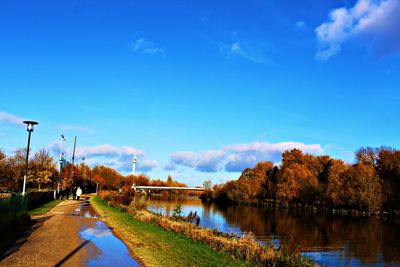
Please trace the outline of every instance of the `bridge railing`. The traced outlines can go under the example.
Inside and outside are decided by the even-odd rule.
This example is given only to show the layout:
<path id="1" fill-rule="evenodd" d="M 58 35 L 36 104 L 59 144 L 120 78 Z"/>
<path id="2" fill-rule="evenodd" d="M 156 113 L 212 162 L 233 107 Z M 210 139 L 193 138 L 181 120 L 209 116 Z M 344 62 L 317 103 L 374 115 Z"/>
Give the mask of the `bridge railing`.
<path id="1" fill-rule="evenodd" d="M 138 186 L 134 185 L 131 187 L 135 190 L 139 189 L 146 190 L 179 190 L 196 191 L 204 191 L 205 189 L 206 188 L 198 187 L 191 187 L 193 188 L 185 187 L 176 187 L 158 186 Z"/>

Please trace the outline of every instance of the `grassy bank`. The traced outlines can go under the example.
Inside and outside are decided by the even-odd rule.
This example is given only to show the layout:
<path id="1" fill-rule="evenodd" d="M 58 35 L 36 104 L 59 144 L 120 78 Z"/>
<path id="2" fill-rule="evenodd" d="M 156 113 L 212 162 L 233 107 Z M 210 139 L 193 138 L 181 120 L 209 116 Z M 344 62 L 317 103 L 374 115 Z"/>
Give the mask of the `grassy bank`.
<path id="1" fill-rule="evenodd" d="M 183 235 L 164 230 L 153 223 L 148 223 L 136 220 L 132 215 L 117 208 L 110 207 L 103 201 L 96 197 L 92 197 L 91 202 L 94 208 L 105 220 L 113 229 L 116 234 L 124 241 L 137 259 L 146 266 L 246 266 L 245 261 L 236 260 L 232 259 L 229 255 L 213 251 L 209 246 L 201 242 L 196 242 Z"/>
<path id="2" fill-rule="evenodd" d="M 63 201 L 64 200 L 57 199 L 52 201 L 51 201 L 39 207 L 28 212 L 29 215 L 32 216 L 41 215 L 46 213 L 54 207 Z"/>

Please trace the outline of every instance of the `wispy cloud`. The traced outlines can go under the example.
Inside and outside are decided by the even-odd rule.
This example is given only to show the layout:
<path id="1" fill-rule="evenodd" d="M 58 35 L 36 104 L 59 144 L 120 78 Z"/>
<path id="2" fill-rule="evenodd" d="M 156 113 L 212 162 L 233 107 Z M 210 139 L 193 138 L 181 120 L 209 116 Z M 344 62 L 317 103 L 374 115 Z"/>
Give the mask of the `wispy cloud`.
<path id="1" fill-rule="evenodd" d="M 23 124 L 24 119 L 23 118 L 18 116 L 4 111 L 0 111 L 0 121 L 3 121 L 9 123 L 13 125 L 20 126 L 24 125 Z"/>
<path id="2" fill-rule="evenodd" d="M 66 125 L 64 126 L 60 126 L 59 129 L 64 132 L 73 131 L 77 131 L 83 133 L 89 134 L 93 134 L 95 131 L 93 128 L 89 127 L 77 126 L 70 125 Z"/>
<path id="3" fill-rule="evenodd" d="M 130 42 L 129 46 L 132 52 L 146 54 L 152 55 L 153 54 L 160 54 L 165 55 L 165 50 L 162 48 L 158 47 L 155 43 L 151 41 L 146 38 L 138 38 Z"/>
<path id="4" fill-rule="evenodd" d="M 296 27 L 299 29 L 301 29 L 305 27 L 306 25 L 307 24 L 303 21 L 297 21 L 296 23 Z"/>
<path id="5" fill-rule="evenodd" d="M 296 113 L 285 112 L 285 114 L 295 119 L 297 119 L 308 122 L 310 122 L 312 121 L 308 118 L 304 116 L 300 115 Z"/>
<path id="6" fill-rule="evenodd" d="M 271 161 L 277 163 L 281 161 L 281 156 L 283 152 L 294 148 L 298 148 L 307 153 L 318 154 L 323 152 L 322 146 L 318 144 L 310 144 L 310 145 L 298 142 L 283 142 L 274 144 L 265 142 L 253 142 L 255 143 L 243 144 L 239 144 L 226 146 L 218 150 L 199 152 L 185 151 L 173 153 L 170 157 L 170 162 L 169 166 L 182 166 L 192 168 L 198 171 L 205 172 L 217 172 L 224 169 L 228 172 L 242 172 L 245 168 L 255 166 L 256 163 L 260 161 Z"/>
<path id="7" fill-rule="evenodd" d="M 221 53 L 229 58 L 239 57 L 246 60 L 256 63 L 269 65 L 273 63 L 267 55 L 267 53 L 261 49 L 259 49 L 255 47 L 242 42 L 233 42 L 232 44 L 228 45 L 224 45 L 220 46 L 220 49 Z"/>
<path id="8" fill-rule="evenodd" d="M 329 21 L 321 24 L 315 30 L 318 40 L 322 46 L 321 50 L 317 52 L 316 59 L 326 60 L 338 53 L 341 49 L 341 45 L 348 39 L 352 37 L 360 38 L 373 46 L 382 53 L 388 53 L 400 50 L 400 35 L 397 33 L 400 26 L 400 0 L 381 0 L 377 1 L 369 0 L 359 0 L 354 6 L 350 8 L 341 7 L 333 10 L 329 16 Z"/>

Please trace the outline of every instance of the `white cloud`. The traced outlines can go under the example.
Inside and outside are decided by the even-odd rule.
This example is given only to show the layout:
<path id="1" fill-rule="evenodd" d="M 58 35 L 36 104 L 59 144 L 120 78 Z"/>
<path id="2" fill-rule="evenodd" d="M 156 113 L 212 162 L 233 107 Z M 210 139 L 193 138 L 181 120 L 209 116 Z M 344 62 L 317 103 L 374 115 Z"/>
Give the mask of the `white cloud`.
<path id="1" fill-rule="evenodd" d="M 227 160 L 225 167 L 225 170 L 229 172 L 239 172 L 243 171 L 246 167 L 254 167 L 257 162 L 264 161 L 271 161 L 278 164 L 281 160 L 282 153 L 287 150 L 297 148 L 301 150 L 306 153 L 317 154 L 321 153 L 323 150 L 320 144 L 314 144 L 308 145 L 303 143 L 297 142 L 285 142 L 277 143 L 273 144 L 265 142 L 253 142 L 255 143 L 245 144 L 233 145 L 225 147 L 224 150 L 230 155 Z"/>
<path id="2" fill-rule="evenodd" d="M 107 226 L 100 224 L 96 224 L 96 226 L 95 227 L 89 228 L 81 232 L 81 235 L 84 237 L 88 237 L 89 240 L 94 237 L 99 238 L 100 238 L 111 235 L 111 231 Z"/>
<path id="3" fill-rule="evenodd" d="M 145 159 L 144 151 L 140 149 L 134 148 L 128 146 L 122 147 L 117 147 L 106 144 L 102 144 L 104 145 L 100 145 L 89 147 L 77 147 L 75 155 L 76 161 L 78 161 L 83 157 L 85 157 L 85 161 L 88 165 L 92 166 L 99 165 L 104 165 L 115 169 L 122 172 L 130 172 L 132 169 L 132 158 L 134 154 L 138 157 L 137 164 L 137 170 L 146 172 L 150 171 L 158 166 L 158 161 Z M 56 140 L 49 145 L 49 147 L 54 154 L 58 157 L 60 154 L 61 146 L 61 142 Z M 66 153 L 70 158 L 72 154 L 72 149 L 66 149 Z"/>
<path id="4" fill-rule="evenodd" d="M 165 50 L 157 46 L 156 45 L 156 44 L 149 40 L 145 38 L 139 38 L 132 41 L 129 46 L 130 46 L 132 52 L 134 52 L 146 54 L 165 54 Z"/>
<path id="5" fill-rule="evenodd" d="M 170 158 L 170 162 L 169 166 L 174 166 L 178 165 L 188 167 L 203 172 L 217 172 L 223 169 L 229 172 L 240 172 L 249 167 L 254 167 L 257 162 L 264 161 L 271 161 L 275 163 L 279 163 L 283 152 L 295 148 L 301 149 L 305 153 L 319 154 L 323 152 L 323 148 L 318 144 L 313 144 L 309 145 L 298 142 L 284 142 L 272 144 L 265 142 L 253 142 L 255 143 L 231 145 L 223 147 L 221 150 L 217 150 L 195 153 L 197 152 L 187 151 L 173 153 Z"/>
<path id="6" fill-rule="evenodd" d="M 138 155 L 142 155 L 144 154 L 143 150 L 138 149 L 127 146 L 123 147 L 115 147 L 107 144 L 103 144 L 103 145 L 94 146 L 90 147 L 78 147 L 76 150 L 76 156 L 95 157 L 100 156 L 107 157 L 124 156 L 128 156 L 126 155 L 132 156 L 133 154 Z"/>
<path id="7" fill-rule="evenodd" d="M 138 160 L 137 165 L 137 169 L 138 171 L 142 171 L 147 172 L 152 170 L 157 167 L 158 167 L 158 162 L 155 160 Z"/>
<path id="8" fill-rule="evenodd" d="M 0 121 L 4 121 L 11 124 L 19 126 L 22 126 L 23 124 L 24 119 L 18 116 L 4 111 L 0 111 Z"/>
<path id="9" fill-rule="evenodd" d="M 377 1 L 371 0 L 358 0 L 354 7 L 348 8 L 343 7 L 335 9 L 329 15 L 329 21 L 320 25 L 315 29 L 317 37 L 323 48 L 317 53 L 315 58 L 325 60 L 336 54 L 341 50 L 341 44 L 348 39 L 353 37 L 363 39 L 369 44 L 373 46 L 382 53 L 388 53 L 400 50 L 400 37 L 398 33 L 398 28 L 400 25 L 400 0 L 381 0 Z"/>
<path id="10" fill-rule="evenodd" d="M 204 172 L 215 172 L 221 170 L 223 166 L 222 161 L 224 157 L 224 151 L 209 151 L 197 153 L 189 151 L 184 151 L 182 152 L 176 152 L 171 155 L 171 164 L 167 165 L 170 168 L 175 165 L 180 165 L 188 167 L 194 168 L 199 171 Z"/>

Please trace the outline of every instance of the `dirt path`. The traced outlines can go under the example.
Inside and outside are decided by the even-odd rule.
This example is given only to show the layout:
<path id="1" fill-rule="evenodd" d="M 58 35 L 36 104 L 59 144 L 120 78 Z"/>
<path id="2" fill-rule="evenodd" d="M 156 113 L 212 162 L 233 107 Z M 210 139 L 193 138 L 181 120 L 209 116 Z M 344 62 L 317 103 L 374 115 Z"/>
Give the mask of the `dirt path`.
<path id="1" fill-rule="evenodd" d="M 134 266 L 135 262 L 130 258 L 128 250 L 109 255 L 108 251 L 119 245 L 123 251 L 124 246 L 120 240 L 114 240 L 115 237 L 107 226 L 99 220 L 87 201 L 88 197 L 82 201 L 66 200 L 61 203 L 44 215 L 35 217 L 35 223 L 33 227 L 33 232 L 23 240 L 19 240 L 21 245 L 12 249 L 16 250 L 0 262 L 0 266 L 78 266 L 95 265 L 99 263 L 105 263 L 114 261 L 114 257 L 123 254 L 129 256 L 121 263 L 125 266 Z M 102 247 L 101 244 L 104 243 L 104 238 L 108 238 L 107 242 L 110 247 Z M 99 238 L 102 238 L 101 242 L 97 242 Z"/>

